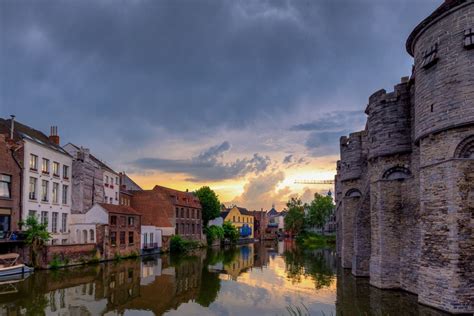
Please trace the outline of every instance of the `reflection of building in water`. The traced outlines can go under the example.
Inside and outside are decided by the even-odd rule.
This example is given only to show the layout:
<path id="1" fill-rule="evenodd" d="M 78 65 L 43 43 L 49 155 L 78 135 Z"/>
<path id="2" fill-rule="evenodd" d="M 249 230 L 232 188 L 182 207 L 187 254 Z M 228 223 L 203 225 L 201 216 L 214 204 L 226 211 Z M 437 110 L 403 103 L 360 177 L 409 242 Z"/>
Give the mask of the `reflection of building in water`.
<path id="1" fill-rule="evenodd" d="M 224 263 L 224 269 L 230 279 L 237 280 L 237 277 L 242 273 L 246 271 L 254 265 L 254 244 L 251 244 L 243 246 L 237 248 L 238 252 L 234 259 L 229 263 Z"/>
<path id="2" fill-rule="evenodd" d="M 255 244 L 254 245 L 254 262 L 253 267 L 257 268 L 261 268 L 266 267 L 269 261 L 270 257 L 270 255 L 268 249 L 265 245 L 265 243 L 257 243 Z"/>

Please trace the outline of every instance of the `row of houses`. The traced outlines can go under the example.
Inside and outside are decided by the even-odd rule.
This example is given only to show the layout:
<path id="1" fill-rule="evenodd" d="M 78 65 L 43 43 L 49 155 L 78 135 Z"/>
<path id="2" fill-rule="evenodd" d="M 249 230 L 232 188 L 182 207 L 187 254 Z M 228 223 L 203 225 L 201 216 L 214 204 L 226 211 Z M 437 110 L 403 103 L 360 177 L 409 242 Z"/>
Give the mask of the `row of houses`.
<path id="1" fill-rule="evenodd" d="M 150 190 L 144 190 L 123 172 L 118 172 L 96 157 L 85 147 L 70 143 L 61 146 L 57 127 L 51 127 L 49 137 L 40 131 L 14 120 L 13 115 L 11 119 L 0 119 L 0 244 L 17 243 L 22 239 L 22 230 L 21 223 L 29 216 L 36 216 L 39 222 L 46 225 L 51 235 L 50 246 L 61 245 L 94 244 L 101 256 L 106 259 L 114 256 L 147 251 L 154 251 L 168 247 L 171 235 L 177 234 L 189 239 L 202 240 L 202 209 L 198 199 L 191 193 L 158 186 Z"/>

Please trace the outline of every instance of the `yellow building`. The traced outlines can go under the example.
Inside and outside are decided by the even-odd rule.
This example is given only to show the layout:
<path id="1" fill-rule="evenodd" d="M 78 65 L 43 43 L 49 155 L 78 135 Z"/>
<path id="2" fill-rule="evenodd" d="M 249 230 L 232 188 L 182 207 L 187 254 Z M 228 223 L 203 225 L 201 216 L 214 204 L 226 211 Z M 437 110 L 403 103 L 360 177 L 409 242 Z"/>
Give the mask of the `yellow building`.
<path id="1" fill-rule="evenodd" d="M 224 221 L 229 221 L 235 226 L 239 229 L 240 237 L 243 238 L 254 238 L 254 217 L 247 209 L 235 206 L 234 207 L 225 211 L 220 214 Z"/>

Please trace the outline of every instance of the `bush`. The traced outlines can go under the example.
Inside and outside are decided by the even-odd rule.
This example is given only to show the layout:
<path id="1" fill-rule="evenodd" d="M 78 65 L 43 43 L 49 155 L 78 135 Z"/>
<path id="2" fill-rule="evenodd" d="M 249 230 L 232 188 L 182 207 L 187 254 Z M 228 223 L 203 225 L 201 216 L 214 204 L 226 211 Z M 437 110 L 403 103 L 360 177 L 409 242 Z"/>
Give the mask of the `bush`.
<path id="1" fill-rule="evenodd" d="M 49 264 L 49 268 L 52 269 L 56 269 L 60 268 L 63 264 L 63 263 L 59 257 L 60 256 L 55 255 L 54 254 L 53 259 Z"/>
<path id="2" fill-rule="evenodd" d="M 233 243 L 237 241 L 239 239 L 240 235 L 238 230 L 230 221 L 226 221 L 223 225 L 224 237 L 226 239 Z"/>
<path id="3" fill-rule="evenodd" d="M 170 252 L 177 253 L 183 253 L 200 246 L 199 242 L 190 240 L 183 239 L 182 237 L 178 235 L 173 235 L 170 241 Z"/>
<path id="4" fill-rule="evenodd" d="M 224 229 L 221 227 L 213 225 L 209 226 L 204 229 L 204 233 L 205 233 L 207 238 L 207 242 L 209 245 L 213 243 L 216 240 L 220 240 L 224 238 Z"/>

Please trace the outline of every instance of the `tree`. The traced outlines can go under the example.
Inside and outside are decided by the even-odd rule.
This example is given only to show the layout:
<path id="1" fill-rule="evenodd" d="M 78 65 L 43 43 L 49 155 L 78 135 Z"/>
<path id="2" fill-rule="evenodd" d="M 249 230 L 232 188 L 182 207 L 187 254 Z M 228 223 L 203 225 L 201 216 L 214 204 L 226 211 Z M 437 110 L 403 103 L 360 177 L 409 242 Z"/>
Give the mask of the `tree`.
<path id="1" fill-rule="evenodd" d="M 220 209 L 221 205 L 217 195 L 209 186 L 204 186 L 193 193 L 199 198 L 202 209 L 202 218 L 204 227 L 207 227 L 209 221 L 219 216 L 220 216 Z"/>
<path id="2" fill-rule="evenodd" d="M 225 239 L 229 239 L 232 242 L 236 242 L 238 239 L 240 235 L 238 229 L 229 221 L 225 221 L 227 222 L 224 222 L 222 227 L 224 231 L 224 237 Z"/>
<path id="3" fill-rule="evenodd" d="M 50 241 L 51 235 L 47 230 L 47 223 L 39 223 L 35 215 L 30 215 L 23 224 L 26 228 L 25 232 L 26 238 L 26 243 L 30 246 L 30 250 L 31 260 L 34 267 L 40 267 L 39 258 L 39 254 L 46 242 Z"/>
<path id="4" fill-rule="evenodd" d="M 324 196 L 315 192 L 314 198 L 311 202 L 309 206 L 308 219 L 308 223 L 313 226 L 320 228 L 324 226 L 327 220 L 331 214 L 334 208 L 333 200 L 331 196 Z"/>
<path id="5" fill-rule="evenodd" d="M 207 243 L 210 245 L 216 240 L 220 240 L 224 238 L 224 230 L 222 227 L 214 225 L 210 225 L 212 226 L 206 227 L 204 228 L 204 232 L 206 235 L 207 239 Z"/>
<path id="6" fill-rule="evenodd" d="M 299 234 L 303 230 L 304 224 L 304 216 L 305 218 L 304 210 L 305 206 L 302 202 L 300 198 L 296 197 L 292 197 L 287 203 L 287 208 L 288 210 L 284 220 L 285 228 L 286 231 L 290 232 L 290 236 Z"/>

